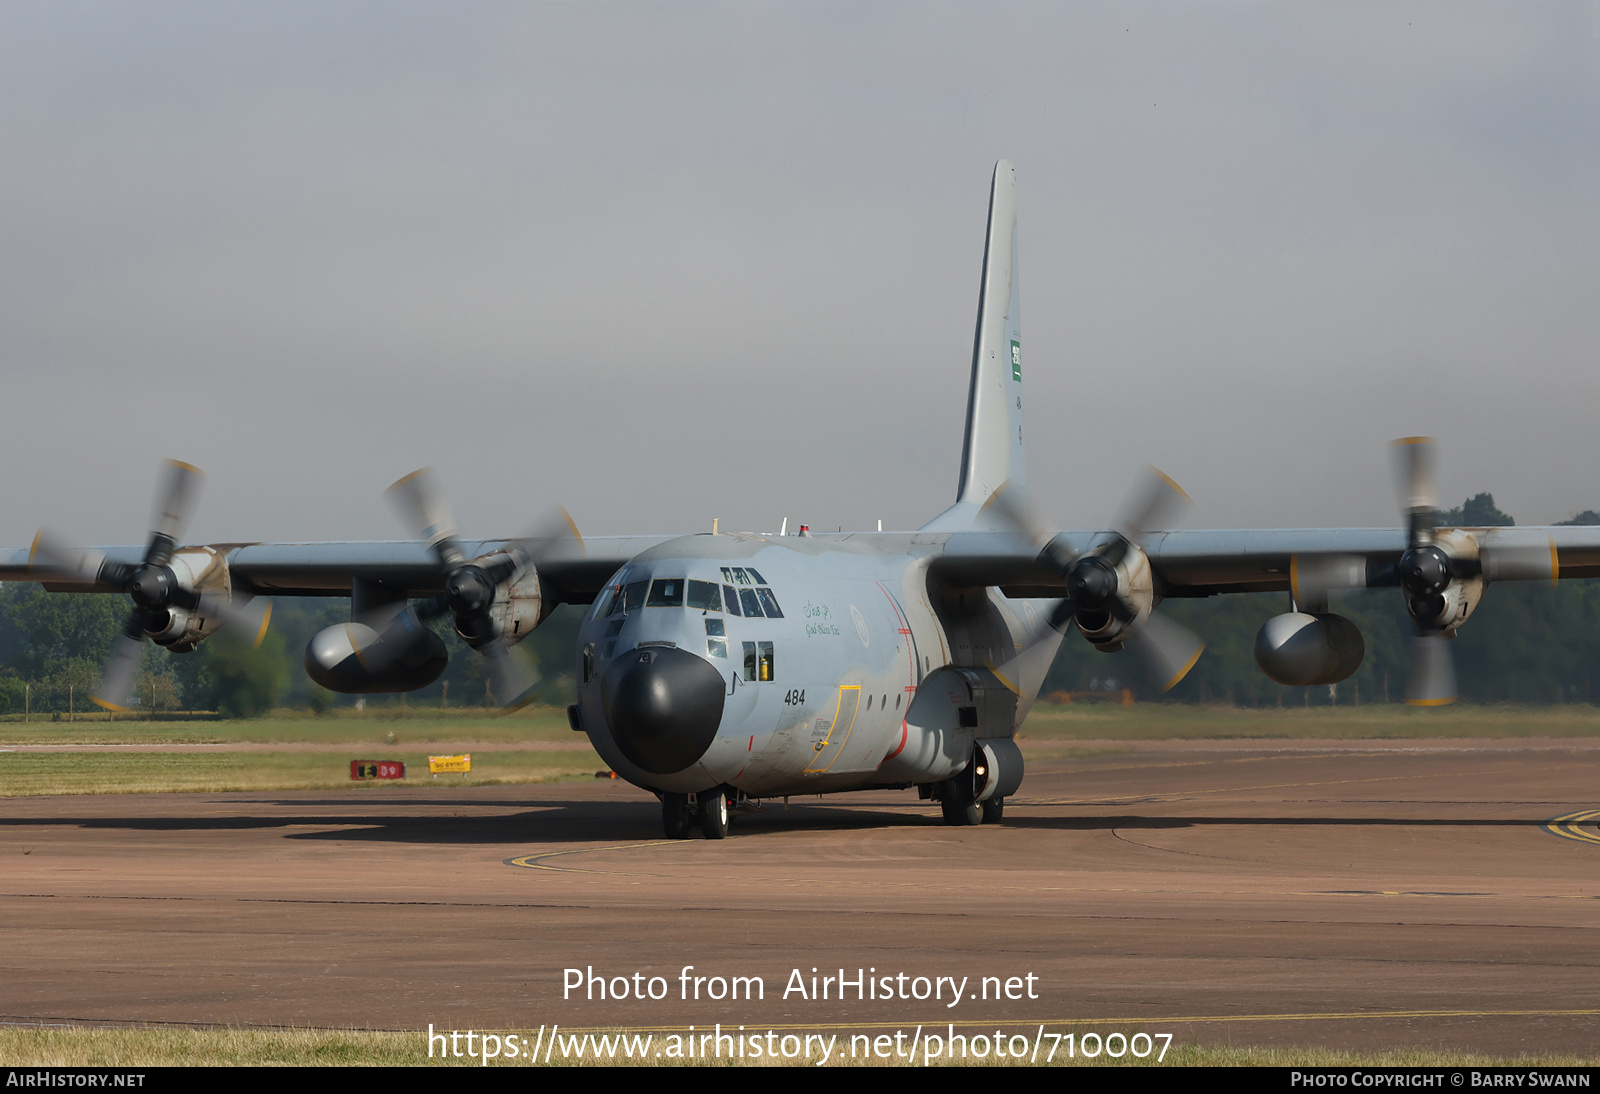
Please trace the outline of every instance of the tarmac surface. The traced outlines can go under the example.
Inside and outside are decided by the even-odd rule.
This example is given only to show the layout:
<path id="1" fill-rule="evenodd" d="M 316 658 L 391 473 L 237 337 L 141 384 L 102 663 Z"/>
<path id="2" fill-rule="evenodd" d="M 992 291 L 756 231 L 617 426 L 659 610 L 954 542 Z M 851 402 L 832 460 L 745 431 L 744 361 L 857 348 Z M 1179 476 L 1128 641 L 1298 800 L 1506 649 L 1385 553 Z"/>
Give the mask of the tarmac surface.
<path id="1" fill-rule="evenodd" d="M 663 841 L 654 797 L 614 780 L 517 787 L 356 788 L 335 792 L 9 798 L 0 801 L 0 1021 L 513 1031 L 608 1026 L 886 1031 L 1026 1032 L 1071 1021 L 1079 1031 L 1171 1033 L 1176 1042 L 1328 1046 L 1364 1050 L 1422 1046 L 1501 1054 L 1569 1053 L 1594 1058 L 1600 1004 L 1600 751 L 1590 742 L 1315 742 L 1183 744 L 1066 760 L 1041 750 L 1000 826 L 950 828 L 912 791 L 797 799 L 737 819 L 730 839 Z M 761 998 L 725 998 L 733 977 L 760 978 Z M 564 983 L 604 977 L 606 999 Z"/>

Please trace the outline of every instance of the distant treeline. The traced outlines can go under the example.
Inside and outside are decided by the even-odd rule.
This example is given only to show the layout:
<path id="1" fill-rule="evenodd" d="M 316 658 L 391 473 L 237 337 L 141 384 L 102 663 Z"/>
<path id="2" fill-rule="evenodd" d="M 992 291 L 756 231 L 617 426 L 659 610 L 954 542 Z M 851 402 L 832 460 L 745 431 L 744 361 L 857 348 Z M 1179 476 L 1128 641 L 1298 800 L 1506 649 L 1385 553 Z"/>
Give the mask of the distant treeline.
<path id="1" fill-rule="evenodd" d="M 1600 703 L 1600 581 L 1494 584 L 1453 643 L 1461 697 L 1475 702 Z M 1221 702 L 1244 706 L 1397 702 L 1404 695 L 1410 625 L 1399 589 L 1373 589 L 1334 599 L 1332 609 L 1357 623 L 1366 642 L 1366 657 L 1356 675 L 1334 687 L 1287 688 L 1268 680 L 1255 665 L 1252 652 L 1256 632 L 1267 619 L 1289 609 L 1287 594 L 1247 594 L 1165 602 L 1159 610 L 1199 633 L 1208 646 L 1193 671 L 1165 698 L 1181 702 Z M 189 654 L 172 654 L 148 643 L 137 703 L 151 711 L 214 710 L 230 716 L 254 716 L 279 706 L 317 709 L 357 701 L 319 688 L 303 672 L 304 647 L 318 630 L 348 619 L 348 600 L 297 598 L 275 600 L 269 634 L 257 650 L 221 632 Z M 131 606 L 122 595 L 52 594 L 28 583 L 0 584 L 0 714 L 94 710 L 88 698 Z M 1139 699 L 1157 698 L 1132 653 L 1103 654 L 1069 631 L 1045 685 L 1046 693 L 1132 690 Z M 563 605 L 520 645 L 541 671 L 542 701 L 560 706 L 572 701 L 576 635 L 583 608 Z M 458 706 L 489 705 L 485 666 L 442 619 L 433 624 L 450 651 L 450 664 L 440 681 L 407 696 L 406 703 Z M 1440 525 L 1505 526 L 1515 523 L 1482 493 L 1440 516 Z M 1600 514 L 1587 510 L 1563 524 L 1600 525 Z M 368 702 L 397 703 L 399 697 L 373 696 Z"/>
<path id="2" fill-rule="evenodd" d="M 313 683 L 303 671 L 304 648 L 318 630 L 349 619 L 349 601 L 336 598 L 274 598 L 269 632 L 256 650 L 224 629 L 187 654 L 171 653 L 148 642 L 136 698 L 139 708 L 152 711 L 213 710 L 228 716 L 255 716 L 281 706 L 315 709 L 357 703 L 357 697 L 334 694 Z M 31 711 L 47 715 L 96 709 L 90 699 L 114 640 L 129 616 L 130 600 L 118 595 L 49 593 L 31 583 L 0 584 L 0 715 Z M 541 698 L 548 703 L 570 703 L 576 630 L 583 609 L 562 606 L 521 647 L 541 672 Z M 406 701 L 430 705 L 486 706 L 487 680 L 483 658 L 468 648 L 443 619 L 434 624 L 450 652 L 450 665 L 439 681 L 408 696 Z M 366 696 L 366 701 L 381 704 L 401 701 L 398 696 Z"/>

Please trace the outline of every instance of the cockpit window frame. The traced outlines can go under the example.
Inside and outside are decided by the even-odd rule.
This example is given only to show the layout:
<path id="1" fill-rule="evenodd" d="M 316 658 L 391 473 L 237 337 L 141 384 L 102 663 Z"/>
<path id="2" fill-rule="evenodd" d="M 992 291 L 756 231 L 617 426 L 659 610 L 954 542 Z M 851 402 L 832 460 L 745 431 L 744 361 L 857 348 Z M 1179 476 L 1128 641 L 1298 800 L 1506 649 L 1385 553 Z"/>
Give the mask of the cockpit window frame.
<path id="1" fill-rule="evenodd" d="M 693 579 L 688 579 L 686 583 L 686 605 L 691 610 L 714 611 L 721 613 L 723 609 L 720 584 Z"/>

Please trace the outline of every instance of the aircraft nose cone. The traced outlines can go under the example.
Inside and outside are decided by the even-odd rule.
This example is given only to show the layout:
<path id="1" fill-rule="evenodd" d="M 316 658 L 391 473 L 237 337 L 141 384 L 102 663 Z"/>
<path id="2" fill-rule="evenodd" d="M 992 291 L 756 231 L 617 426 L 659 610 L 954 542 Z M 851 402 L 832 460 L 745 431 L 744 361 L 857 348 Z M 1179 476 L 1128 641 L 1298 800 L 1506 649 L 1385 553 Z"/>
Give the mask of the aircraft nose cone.
<path id="1" fill-rule="evenodd" d="M 603 709 L 611 734 L 622 754 L 646 772 L 668 774 L 688 768 L 703 755 L 715 737 L 721 720 L 727 684 L 718 671 L 701 657 L 673 647 L 645 647 L 621 655 L 605 671 L 601 680 Z"/>

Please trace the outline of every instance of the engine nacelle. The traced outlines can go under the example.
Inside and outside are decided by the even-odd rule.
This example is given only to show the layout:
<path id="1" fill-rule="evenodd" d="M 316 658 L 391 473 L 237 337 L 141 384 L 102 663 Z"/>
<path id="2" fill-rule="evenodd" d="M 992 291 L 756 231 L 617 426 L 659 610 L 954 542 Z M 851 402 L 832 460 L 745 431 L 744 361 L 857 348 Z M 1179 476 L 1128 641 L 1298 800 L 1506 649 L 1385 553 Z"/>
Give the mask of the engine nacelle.
<path id="1" fill-rule="evenodd" d="M 534 568 L 530 565 L 519 572 L 513 581 L 498 586 L 489 613 L 498 633 L 510 644 L 518 643 L 528 636 L 543 618 L 543 604 L 540 582 Z"/>
<path id="2" fill-rule="evenodd" d="M 1364 641 L 1358 628 L 1348 619 L 1334 614 L 1293 612 L 1273 617 L 1259 631 L 1254 644 L 1255 660 L 1263 672 L 1274 681 L 1289 686 L 1307 686 L 1336 683 L 1349 677 L 1359 668 L 1364 656 Z"/>
<path id="3" fill-rule="evenodd" d="M 1446 634 L 1453 633 L 1464 623 L 1483 596 L 1485 582 L 1479 565 L 1480 551 L 1478 540 L 1468 533 L 1457 529 L 1436 531 L 1431 548 L 1424 546 L 1423 551 L 1436 549 L 1446 555 L 1445 574 L 1431 590 L 1417 596 L 1407 591 L 1405 598 L 1407 611 L 1423 630 Z M 1463 577 L 1451 576 L 1451 571 L 1471 575 Z"/>
<path id="4" fill-rule="evenodd" d="M 1143 622 L 1155 607 L 1153 580 L 1148 557 L 1138 546 L 1130 544 L 1115 567 L 1108 566 L 1103 559 L 1093 555 L 1085 556 L 1078 565 L 1098 566 L 1115 574 L 1115 598 L 1122 605 L 1119 613 L 1106 608 L 1096 611 L 1080 608 L 1076 614 L 1077 627 L 1084 638 L 1103 651 L 1114 652 L 1121 649 L 1129 632 Z"/>
<path id="5" fill-rule="evenodd" d="M 175 552 L 167 565 L 173 579 L 183 588 L 193 592 L 215 592 L 231 596 L 231 583 L 225 555 L 211 547 L 185 548 Z M 176 606 L 168 607 L 158 629 L 144 632 L 153 642 L 177 653 L 190 652 L 202 640 L 216 631 L 222 622 L 219 618 Z"/>
<path id="6" fill-rule="evenodd" d="M 437 681 L 449 661 L 444 642 L 420 621 L 414 611 L 408 610 L 399 613 L 382 633 L 367 625 L 353 621 L 327 628 L 313 637 L 306 649 L 304 663 L 309 678 L 330 690 L 351 694 L 413 691 Z"/>

